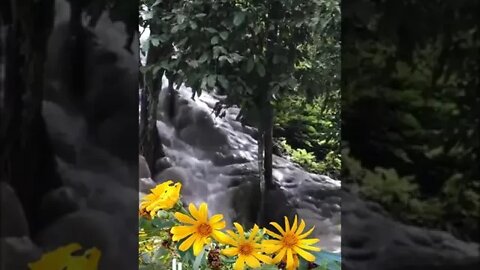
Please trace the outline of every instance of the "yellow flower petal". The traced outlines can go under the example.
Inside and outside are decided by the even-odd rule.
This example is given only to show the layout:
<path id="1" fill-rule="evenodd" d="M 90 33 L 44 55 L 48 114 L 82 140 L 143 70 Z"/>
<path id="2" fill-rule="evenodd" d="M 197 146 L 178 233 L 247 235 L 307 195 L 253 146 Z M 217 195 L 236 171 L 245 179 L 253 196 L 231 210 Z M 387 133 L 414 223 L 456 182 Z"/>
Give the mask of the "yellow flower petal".
<path id="1" fill-rule="evenodd" d="M 194 243 L 193 246 L 193 254 L 196 256 L 198 256 L 202 250 L 203 246 L 204 248 L 204 243 L 202 238 L 197 238 Z"/>
<path id="2" fill-rule="evenodd" d="M 259 268 L 261 266 L 259 261 L 253 256 L 245 256 L 245 261 L 248 266 L 254 269 L 257 268 Z"/>
<path id="3" fill-rule="evenodd" d="M 285 256 L 287 251 L 287 248 L 283 248 L 280 246 L 281 249 L 273 259 L 272 261 L 276 264 L 277 263 L 281 262 Z"/>
<path id="4" fill-rule="evenodd" d="M 238 248 L 234 247 L 230 247 L 232 248 L 227 248 L 221 251 L 223 254 L 230 257 L 238 255 Z"/>
<path id="5" fill-rule="evenodd" d="M 288 218 L 285 216 L 284 217 L 285 227 L 285 231 L 288 232 L 290 231 L 290 226 Z"/>
<path id="6" fill-rule="evenodd" d="M 296 235 L 300 235 L 303 231 L 304 230 L 306 225 L 304 220 L 302 219 L 297 231 L 295 233 Z"/>
<path id="7" fill-rule="evenodd" d="M 266 228 L 266 233 L 271 236 L 275 238 L 280 239 L 282 238 L 282 236 L 271 231 L 267 229 Z"/>
<path id="8" fill-rule="evenodd" d="M 292 249 L 287 249 L 287 255 L 286 268 L 289 269 L 293 268 L 294 264 L 294 261 Z"/>
<path id="9" fill-rule="evenodd" d="M 262 250 L 266 253 L 271 254 L 276 252 L 282 248 L 282 246 L 280 245 L 262 245 Z"/>
<path id="10" fill-rule="evenodd" d="M 272 258 L 263 254 L 259 253 L 254 253 L 253 256 L 254 256 L 261 261 L 262 261 L 267 264 L 273 264 L 273 262 Z"/>
<path id="11" fill-rule="evenodd" d="M 297 245 L 298 247 L 303 249 L 305 250 L 316 251 L 320 251 L 321 249 L 321 248 L 313 246 L 303 245 L 299 244 L 301 245 Z"/>
<path id="12" fill-rule="evenodd" d="M 280 233 L 280 234 L 284 235 L 285 233 L 285 232 L 279 224 L 275 222 L 270 222 L 270 224 L 276 228 Z"/>
<path id="13" fill-rule="evenodd" d="M 217 215 L 213 215 L 210 219 L 210 221 L 209 219 L 210 224 L 214 224 L 219 222 L 223 219 L 223 215 L 221 214 L 215 214 Z"/>
<path id="14" fill-rule="evenodd" d="M 315 227 L 314 225 L 310 230 L 303 234 L 298 236 L 298 240 L 299 238 L 300 240 L 305 238 L 309 236 L 313 231 Z"/>
<path id="15" fill-rule="evenodd" d="M 196 223 L 196 221 L 192 218 L 189 216 L 179 212 L 176 212 L 174 215 L 177 220 L 183 223 L 192 224 L 192 225 Z"/>
<path id="16" fill-rule="evenodd" d="M 208 220 L 208 208 L 207 204 L 203 202 L 202 204 L 201 202 L 199 209 L 198 214 L 199 212 L 199 219 L 197 220 L 205 222 Z"/>
<path id="17" fill-rule="evenodd" d="M 173 234 L 177 234 L 194 233 L 195 231 L 195 227 L 191 226 L 175 226 L 171 228 L 170 232 Z"/>
<path id="18" fill-rule="evenodd" d="M 244 268 L 244 259 L 243 257 L 239 257 L 234 264 L 234 270 L 243 270 Z"/>
<path id="19" fill-rule="evenodd" d="M 317 238 L 311 238 L 309 239 L 303 239 L 299 241 L 299 244 L 304 245 L 311 245 L 319 242 L 321 240 Z"/>
<path id="20" fill-rule="evenodd" d="M 273 239 L 270 239 L 262 241 L 262 244 L 267 245 L 282 245 L 282 241 Z"/>
<path id="21" fill-rule="evenodd" d="M 191 235 L 195 232 L 185 231 L 181 233 L 178 233 L 178 232 L 174 234 L 172 233 L 173 234 L 172 239 L 174 241 L 178 241 L 183 239 L 189 236 L 190 235 Z"/>
<path id="22" fill-rule="evenodd" d="M 200 220 L 200 216 L 198 211 L 196 207 L 193 203 L 190 203 L 188 207 L 190 213 L 193 217 L 194 219 L 198 221 Z"/>
<path id="23" fill-rule="evenodd" d="M 230 241 L 231 239 L 224 233 L 220 231 L 216 230 L 215 229 L 212 233 L 212 237 L 219 242 L 228 244 L 232 243 Z"/>
<path id="24" fill-rule="evenodd" d="M 255 224 L 251 232 L 248 240 L 251 241 L 253 241 L 255 237 L 258 233 L 259 229 L 258 225 Z"/>
<path id="25" fill-rule="evenodd" d="M 179 248 L 181 251 L 185 251 L 189 249 L 197 238 L 197 235 L 193 234 L 188 238 L 182 242 L 182 243 L 179 247 Z"/>
<path id="26" fill-rule="evenodd" d="M 239 235 L 239 239 L 245 239 L 245 235 L 244 235 L 245 233 L 243 227 L 238 223 L 234 222 L 234 226 L 235 226 L 239 234 L 237 235 Z"/>
<path id="27" fill-rule="evenodd" d="M 239 239 L 237 234 L 235 234 L 232 230 L 228 230 L 226 231 L 229 236 L 235 241 L 239 241 L 241 239 Z"/>
<path id="28" fill-rule="evenodd" d="M 315 257 L 314 255 L 295 246 L 294 248 L 293 246 L 294 251 L 306 260 L 310 262 L 311 262 L 315 261 Z"/>
<path id="29" fill-rule="evenodd" d="M 295 232 L 297 228 L 297 215 L 295 215 L 293 224 L 291 228 L 291 231 Z"/>
<path id="30" fill-rule="evenodd" d="M 210 223 L 212 228 L 216 230 L 220 230 L 226 227 L 226 223 L 224 221 L 220 221 L 222 222 L 218 222 L 213 224 Z"/>

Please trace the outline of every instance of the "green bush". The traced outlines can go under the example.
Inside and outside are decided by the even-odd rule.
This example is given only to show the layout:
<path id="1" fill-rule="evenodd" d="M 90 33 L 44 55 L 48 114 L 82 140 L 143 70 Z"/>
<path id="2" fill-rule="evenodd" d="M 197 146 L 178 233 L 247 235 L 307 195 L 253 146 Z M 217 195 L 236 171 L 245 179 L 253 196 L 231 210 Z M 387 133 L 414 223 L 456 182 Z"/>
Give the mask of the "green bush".
<path id="1" fill-rule="evenodd" d="M 317 98 L 311 102 L 307 102 L 305 97 L 297 95 L 293 95 L 276 102 L 276 117 L 274 135 L 285 152 L 292 157 L 292 160 L 311 172 L 331 175 L 333 177 L 338 177 L 341 165 L 340 156 L 340 121 L 339 108 L 325 106 L 326 102 L 340 102 L 337 100 L 326 100 L 321 97 Z"/>

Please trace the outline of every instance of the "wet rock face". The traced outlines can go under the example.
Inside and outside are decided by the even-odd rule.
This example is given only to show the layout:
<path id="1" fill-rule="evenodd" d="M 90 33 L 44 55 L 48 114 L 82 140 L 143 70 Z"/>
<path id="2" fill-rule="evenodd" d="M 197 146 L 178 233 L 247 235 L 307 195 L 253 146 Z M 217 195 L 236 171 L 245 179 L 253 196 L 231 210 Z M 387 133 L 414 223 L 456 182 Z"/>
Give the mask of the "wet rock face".
<path id="1" fill-rule="evenodd" d="M 151 178 L 151 172 L 147 163 L 144 157 L 140 155 L 139 158 L 139 178 Z"/>
<path id="2" fill-rule="evenodd" d="M 340 251 L 341 246 L 344 265 L 342 269 L 364 270 L 447 269 L 471 269 L 478 261 L 478 245 L 461 242 L 447 234 L 403 225 L 390 219 L 379 205 L 362 201 L 352 194 L 344 192 L 340 187 L 340 182 L 323 175 L 310 174 L 285 158 L 273 155 L 273 177 L 279 188 L 266 194 L 267 200 L 264 218 L 272 221 L 283 222 L 283 216 L 291 217 L 296 213 L 310 226 L 315 226 L 314 236 L 321 238 L 320 245 L 326 251 Z M 164 143 L 165 153 L 173 166 L 154 177 L 156 182 L 177 179 L 185 183 L 183 189 L 184 199 L 188 202 L 198 203 L 204 201 L 208 203 L 210 212 L 223 213 L 228 224 L 234 221 L 242 222 L 247 228 L 252 226 L 258 216 L 260 196 L 259 181 L 256 156 L 257 147 L 256 142 L 252 135 L 256 134 L 255 129 L 243 126 L 235 120 L 239 108 L 228 108 L 224 118 L 213 118 L 214 126 L 205 125 L 203 129 L 197 129 L 194 114 L 205 115 L 209 113 L 218 99 L 205 93 L 192 102 L 190 89 L 181 88 L 176 100 L 175 119 L 173 123 L 166 118 L 161 118 L 157 125 L 159 133 Z M 181 136 L 181 131 L 188 130 L 191 125 L 195 132 L 188 136 L 209 137 L 213 140 L 208 143 L 217 147 L 203 147 L 198 145 L 198 141 Z M 341 231 L 342 223 L 349 236 L 345 242 L 341 242 Z M 225 140 L 214 140 L 215 130 L 219 130 Z M 184 121 L 180 123 L 178 119 L 188 119 L 193 122 Z M 205 112 L 199 114 L 199 108 Z"/>
<path id="3" fill-rule="evenodd" d="M 24 212 L 23 207 L 17 196 L 15 192 L 8 184 L 4 182 L 0 182 L 0 196 L 1 202 L 0 207 L 0 211 L 4 217 L 9 217 L 0 219 L 0 237 L 21 237 L 29 235 L 29 230 L 27 220 Z"/>
<path id="4" fill-rule="evenodd" d="M 384 213 L 379 205 L 372 203 L 367 203 L 348 193 L 343 193 L 342 213 L 342 224 L 344 230 L 348 230 L 348 237 L 342 241 L 342 252 L 343 264 L 342 269 L 362 270 L 379 269 L 391 270 L 410 269 L 418 270 L 429 269 L 445 270 L 450 269 L 472 269 L 476 265 L 480 265 L 480 246 L 476 243 L 468 243 L 458 240 L 448 233 L 405 225 L 392 220 Z"/>
<path id="5" fill-rule="evenodd" d="M 0 256 L 2 259 L 0 262 L 0 269 L 10 269 L 27 270 L 27 266 L 30 262 L 38 260 L 41 256 L 42 253 L 40 248 L 33 243 L 28 237 L 2 237 L 0 240 L 0 249 L 1 253 Z"/>
<path id="6" fill-rule="evenodd" d="M 256 140 L 251 136 L 257 132 L 250 127 L 243 126 L 236 119 L 239 112 L 238 108 L 228 108 L 224 117 L 220 118 L 211 113 L 219 98 L 205 94 L 192 100 L 188 89 L 180 88 L 180 94 L 174 96 L 174 118 L 167 117 L 167 108 L 160 108 L 160 120 L 157 125 L 162 140 L 165 152 L 172 165 L 159 173 L 153 178 L 157 183 L 169 180 L 180 181 L 184 184 L 182 194 L 185 201 L 194 203 L 207 202 L 211 212 L 222 213 L 229 225 L 235 220 L 251 228 L 259 216 L 261 199 L 259 178 L 256 159 L 257 153 Z M 268 192 L 263 218 L 267 226 L 270 221 L 283 222 L 284 215 L 292 218 L 296 214 L 305 219 L 309 226 L 316 226 L 315 235 L 321 238 L 325 250 L 338 251 L 340 247 L 340 197 L 338 193 L 340 183 L 327 177 L 310 174 L 284 158 L 275 156 L 273 176 L 280 189 Z M 160 95 L 160 104 L 172 104 L 164 100 L 172 97 L 164 93 Z"/>

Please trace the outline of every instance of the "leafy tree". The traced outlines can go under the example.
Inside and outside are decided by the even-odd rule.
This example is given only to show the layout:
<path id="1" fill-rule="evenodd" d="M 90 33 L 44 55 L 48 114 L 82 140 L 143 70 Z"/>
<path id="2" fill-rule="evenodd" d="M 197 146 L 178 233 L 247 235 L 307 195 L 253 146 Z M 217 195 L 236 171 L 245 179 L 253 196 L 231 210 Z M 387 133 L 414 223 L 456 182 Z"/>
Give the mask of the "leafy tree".
<path id="1" fill-rule="evenodd" d="M 256 125 L 259 130 L 259 169 L 263 169 L 262 178 L 266 190 L 274 188 L 272 177 L 272 153 L 273 143 L 274 101 L 291 91 L 304 91 L 310 93 L 320 93 L 320 86 L 314 78 L 314 73 L 321 69 L 321 61 L 317 61 L 318 54 L 318 30 L 329 23 L 319 20 L 319 14 L 322 10 L 322 1 L 299 0 L 275 1 L 216 0 L 218 1 L 192 0 L 177 1 L 169 6 L 168 1 L 158 0 L 154 2 L 145 2 L 149 8 L 146 19 L 152 25 L 161 25 L 159 32 L 154 31 L 149 39 L 149 46 L 168 48 L 173 45 L 174 50 L 167 51 L 162 58 L 147 66 L 146 71 L 153 75 L 166 71 L 172 72 L 171 79 L 178 85 L 184 83 L 192 88 L 195 94 L 216 89 L 228 95 L 227 105 L 240 105 L 242 109 L 241 118 Z M 331 0 L 327 3 L 337 3 Z"/>

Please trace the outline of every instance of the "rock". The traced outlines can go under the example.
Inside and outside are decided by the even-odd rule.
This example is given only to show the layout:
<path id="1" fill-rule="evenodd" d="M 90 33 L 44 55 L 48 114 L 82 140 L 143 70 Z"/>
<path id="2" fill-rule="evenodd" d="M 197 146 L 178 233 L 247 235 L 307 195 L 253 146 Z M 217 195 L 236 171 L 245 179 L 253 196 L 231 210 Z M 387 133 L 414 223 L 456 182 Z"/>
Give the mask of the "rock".
<path id="1" fill-rule="evenodd" d="M 41 210 L 44 218 L 47 222 L 56 220 L 64 215 L 74 212 L 81 208 L 85 203 L 84 199 L 77 194 L 73 188 L 65 186 L 63 186 L 46 194 L 42 200 Z"/>
<path id="2" fill-rule="evenodd" d="M 151 178 L 151 173 L 148 165 L 145 159 L 142 155 L 139 155 L 139 178 Z"/>
<path id="3" fill-rule="evenodd" d="M 155 168 L 156 172 L 160 172 L 164 170 L 173 166 L 172 163 L 171 159 L 168 157 L 163 157 L 159 159 L 158 159 L 155 164 Z"/>
<path id="4" fill-rule="evenodd" d="M 443 270 L 452 269 L 473 269 L 474 263 L 480 263 L 480 246 L 476 243 L 467 243 L 456 239 L 449 233 L 401 224 L 382 214 L 382 211 L 373 211 L 381 206 L 373 207 L 371 202 L 366 203 L 352 195 L 344 194 L 342 206 L 342 228 L 348 233 L 342 244 L 343 269 L 367 270 L 376 269 L 389 270 L 412 269 L 416 270 L 431 269 Z"/>
<path id="5" fill-rule="evenodd" d="M 214 128 L 207 131 L 201 126 L 190 125 L 186 127 L 180 131 L 180 138 L 189 144 L 204 150 L 210 151 L 221 150 L 222 146 L 226 145 L 228 141 L 226 135 L 218 128 Z"/>
<path id="6" fill-rule="evenodd" d="M 161 183 L 166 181 L 171 180 L 175 182 L 181 182 L 183 185 L 190 180 L 188 176 L 188 175 L 183 168 L 179 167 L 171 167 L 161 172 L 154 177 L 154 181 L 157 183 Z"/>
<path id="7" fill-rule="evenodd" d="M 137 237 L 137 227 L 127 228 L 125 224 L 113 216 L 96 210 L 82 210 L 63 217 L 52 224 L 42 232 L 39 235 L 36 239 L 39 244 L 47 251 L 73 243 L 77 243 L 86 248 L 97 247 L 101 252 L 101 257 L 98 269 L 108 269 L 129 270 L 138 267 L 138 259 L 137 255 L 138 249 L 138 243 L 132 242 L 132 239 Z"/>
<path id="8" fill-rule="evenodd" d="M 24 213 L 22 205 L 17 196 L 15 192 L 8 184 L 4 182 L 0 182 L 0 200 L 1 198 L 0 211 L 2 217 L 9 217 L 0 219 L 0 237 L 21 237 L 29 235 L 29 231 L 28 222 Z"/>
<path id="9" fill-rule="evenodd" d="M 28 270 L 27 264 L 33 262 L 40 258 L 42 254 L 41 249 L 34 244 L 28 237 L 7 237 L 5 238 L 0 238 L 0 252 L 1 250 L 0 258 L 2 259 L 0 262 L 0 269 L 11 270 L 9 269 L 22 270 Z"/>
<path id="10" fill-rule="evenodd" d="M 264 199 L 265 200 L 264 217 L 263 225 L 268 227 L 273 230 L 275 230 L 267 223 L 274 221 L 280 224 L 284 224 L 284 217 L 287 216 L 291 221 L 296 213 L 296 210 L 290 203 L 286 195 L 282 190 L 277 189 L 273 190 L 267 191 L 266 195 Z"/>
<path id="11" fill-rule="evenodd" d="M 157 184 L 150 178 L 141 178 L 139 181 L 139 192 L 148 194 L 149 192 L 150 194 L 150 190 L 154 188 Z"/>

